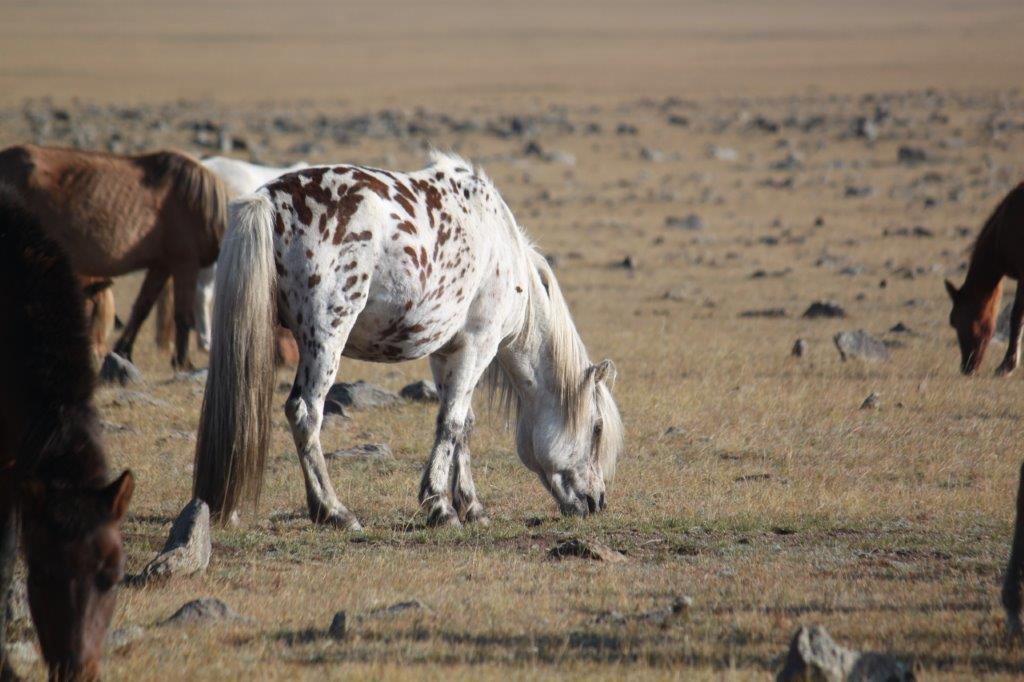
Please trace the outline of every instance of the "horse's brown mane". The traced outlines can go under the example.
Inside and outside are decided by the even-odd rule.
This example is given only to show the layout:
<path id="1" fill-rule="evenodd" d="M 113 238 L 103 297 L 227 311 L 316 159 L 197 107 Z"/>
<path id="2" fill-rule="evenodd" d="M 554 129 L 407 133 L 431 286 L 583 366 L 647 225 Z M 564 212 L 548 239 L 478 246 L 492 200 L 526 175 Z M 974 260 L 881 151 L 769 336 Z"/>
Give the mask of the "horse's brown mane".
<path id="1" fill-rule="evenodd" d="M 173 181 L 180 198 L 190 207 L 199 213 L 199 219 L 213 227 L 218 243 L 222 238 L 225 230 L 229 198 L 227 190 L 220 179 L 205 167 L 195 158 L 184 153 L 170 150 L 162 150 L 131 158 L 146 171 L 146 180 L 155 185 L 169 180 Z"/>
<path id="2" fill-rule="evenodd" d="M 0 316 L 9 330 L 0 335 L 0 375 L 3 385 L 22 387 L 18 395 L 0 397 L 3 403 L 17 405 L 17 412 L 28 418 L 23 428 L 16 467 L 42 481 L 74 485 L 92 485 L 105 481 L 106 469 L 98 436 L 98 419 L 91 402 L 94 383 L 91 348 L 84 319 L 82 291 L 66 257 L 52 241 L 45 237 L 13 192 L 0 184 Z"/>

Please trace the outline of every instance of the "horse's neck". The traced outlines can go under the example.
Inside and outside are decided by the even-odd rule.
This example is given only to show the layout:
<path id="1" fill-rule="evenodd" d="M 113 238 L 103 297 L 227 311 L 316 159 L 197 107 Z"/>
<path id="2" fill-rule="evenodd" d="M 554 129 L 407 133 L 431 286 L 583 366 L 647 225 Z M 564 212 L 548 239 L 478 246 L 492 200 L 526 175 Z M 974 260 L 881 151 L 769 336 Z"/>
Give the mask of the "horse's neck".
<path id="1" fill-rule="evenodd" d="M 980 304 L 988 301 L 999 292 L 999 286 L 1003 278 L 1007 274 L 1002 262 L 1002 258 L 997 254 L 998 246 L 995 234 L 990 234 L 978 242 L 971 259 L 962 292 L 972 300 Z"/>
<path id="2" fill-rule="evenodd" d="M 57 480 L 86 485 L 104 482 L 106 477 L 106 465 L 101 447 L 96 437 L 97 416 L 90 406 L 82 406 L 51 414 L 52 420 L 39 424 L 25 454 L 33 460 L 29 464 L 36 477 L 44 482 Z"/>

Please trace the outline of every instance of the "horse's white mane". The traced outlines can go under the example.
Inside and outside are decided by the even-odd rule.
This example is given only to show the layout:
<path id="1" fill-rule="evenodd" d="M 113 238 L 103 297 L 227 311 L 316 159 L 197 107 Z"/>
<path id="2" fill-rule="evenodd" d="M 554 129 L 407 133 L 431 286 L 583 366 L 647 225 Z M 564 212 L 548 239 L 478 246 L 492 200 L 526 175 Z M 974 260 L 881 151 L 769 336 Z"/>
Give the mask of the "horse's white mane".
<path id="1" fill-rule="evenodd" d="M 503 222 L 514 249 L 524 260 L 523 268 L 529 278 L 526 309 L 520 329 L 512 343 L 521 346 L 540 341 L 534 337 L 537 305 L 546 307 L 548 324 L 547 344 L 563 415 L 569 429 L 577 433 L 583 428 L 591 428 L 587 419 L 594 400 L 603 425 L 599 449 L 599 458 L 605 479 L 610 481 L 614 474 L 617 456 L 623 445 L 623 429 L 620 415 L 607 386 L 599 384 L 595 390 L 588 390 L 587 373 L 592 366 L 554 274 L 547 260 L 536 248 L 492 183 L 482 170 L 455 154 L 433 150 L 430 154 L 431 168 L 455 173 L 460 168 L 469 170 L 476 178 L 491 185 L 503 208 L 504 218 Z M 515 413 L 518 418 L 522 413 L 521 399 L 508 375 L 495 360 L 488 369 L 485 379 L 491 390 L 492 403 L 497 405 L 508 415 Z"/>

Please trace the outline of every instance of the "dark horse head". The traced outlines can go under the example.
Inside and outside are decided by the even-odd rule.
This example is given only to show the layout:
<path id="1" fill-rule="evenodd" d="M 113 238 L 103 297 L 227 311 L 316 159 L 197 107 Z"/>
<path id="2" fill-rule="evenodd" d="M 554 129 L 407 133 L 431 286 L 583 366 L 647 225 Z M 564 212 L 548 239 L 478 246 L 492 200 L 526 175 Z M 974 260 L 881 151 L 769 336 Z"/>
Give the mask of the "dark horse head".
<path id="1" fill-rule="evenodd" d="M 122 578 L 124 561 L 120 524 L 132 495 L 134 484 L 132 473 L 126 471 L 109 485 L 93 488 L 67 487 L 30 480 L 22 486 L 22 535 L 28 568 L 29 603 L 44 657 L 48 663 L 51 680 L 92 680 L 97 678 L 102 647 L 115 604 L 116 587 Z"/>
<path id="2" fill-rule="evenodd" d="M 1002 288 L 998 284 L 995 289 L 982 295 L 973 295 L 966 285 L 960 290 L 947 279 L 944 284 L 952 302 L 952 308 L 948 322 L 956 331 L 961 354 L 961 371 L 967 375 L 974 374 L 980 366 L 996 326 L 996 310 Z"/>

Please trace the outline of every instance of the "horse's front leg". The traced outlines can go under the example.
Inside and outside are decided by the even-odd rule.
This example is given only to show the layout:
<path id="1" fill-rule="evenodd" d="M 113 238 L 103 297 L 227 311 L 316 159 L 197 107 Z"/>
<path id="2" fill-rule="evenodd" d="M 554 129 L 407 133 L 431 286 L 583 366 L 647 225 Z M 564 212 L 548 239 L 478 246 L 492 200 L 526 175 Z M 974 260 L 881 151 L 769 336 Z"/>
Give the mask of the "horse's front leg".
<path id="1" fill-rule="evenodd" d="M 1008 344 L 1006 354 L 1001 364 L 997 370 L 997 375 L 1006 376 L 1013 372 L 1019 363 L 1022 322 L 1024 318 L 1024 282 L 1019 282 L 1011 312 Z"/>
<path id="2" fill-rule="evenodd" d="M 438 354 L 431 356 L 431 368 L 438 388 L 440 403 L 434 444 L 422 478 L 419 495 L 420 505 L 426 509 L 428 526 L 461 525 L 461 520 L 478 521 L 485 518 L 483 508 L 477 499 L 469 467 L 468 435 L 472 427 L 472 393 L 481 376 L 493 357 L 497 344 L 492 340 L 484 340 L 465 337 L 457 350 L 448 355 Z"/>
<path id="3" fill-rule="evenodd" d="M 469 440 L 476 417 L 471 407 L 465 421 L 462 438 L 456 445 L 454 461 L 454 473 L 452 477 L 452 499 L 453 505 L 461 521 L 468 523 L 476 522 L 485 525 L 489 525 L 489 520 L 482 505 L 477 496 L 472 476 Z"/>
<path id="4" fill-rule="evenodd" d="M 133 305 L 129 319 L 114 349 L 115 353 L 126 359 L 131 360 L 133 346 L 139 330 L 164 286 L 169 276 L 169 272 L 160 266 L 153 266 L 147 272 L 139 293 Z"/>

